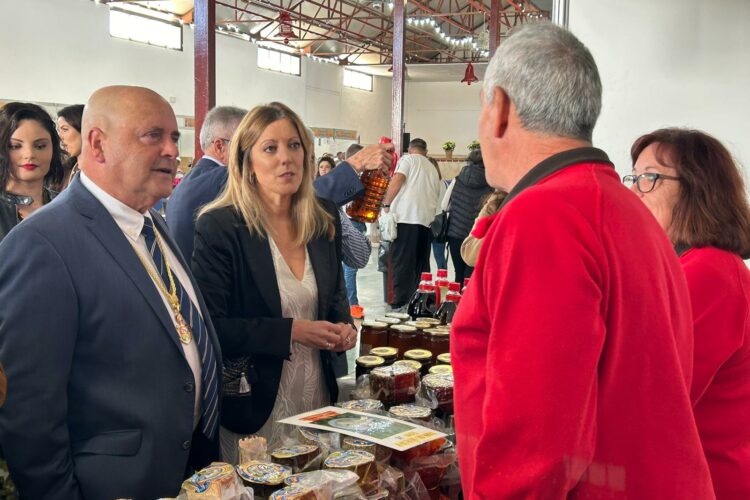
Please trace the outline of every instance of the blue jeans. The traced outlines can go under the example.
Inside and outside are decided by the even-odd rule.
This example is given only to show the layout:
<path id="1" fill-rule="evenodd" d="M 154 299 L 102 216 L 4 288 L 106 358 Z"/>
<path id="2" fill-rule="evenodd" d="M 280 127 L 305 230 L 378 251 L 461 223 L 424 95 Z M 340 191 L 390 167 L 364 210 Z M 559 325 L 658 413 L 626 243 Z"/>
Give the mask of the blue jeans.
<path id="1" fill-rule="evenodd" d="M 435 258 L 436 264 L 438 269 L 447 269 L 446 243 L 440 243 L 433 241 L 432 244 L 432 250 Z"/>
<path id="2" fill-rule="evenodd" d="M 356 277 L 358 269 L 350 267 L 343 263 L 343 268 L 345 284 L 350 305 L 359 305 L 358 303 L 357 288 Z M 353 226 L 361 232 L 366 233 L 366 225 L 362 222 L 351 220 Z"/>

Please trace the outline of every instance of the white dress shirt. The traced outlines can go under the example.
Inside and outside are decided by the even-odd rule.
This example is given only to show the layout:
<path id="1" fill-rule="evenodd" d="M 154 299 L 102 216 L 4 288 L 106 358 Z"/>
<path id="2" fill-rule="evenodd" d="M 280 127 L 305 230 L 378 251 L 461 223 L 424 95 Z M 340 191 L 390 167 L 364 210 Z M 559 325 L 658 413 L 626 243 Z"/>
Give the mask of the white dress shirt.
<path id="1" fill-rule="evenodd" d="M 134 249 L 152 269 L 156 276 L 160 275 L 147 248 L 145 238 L 141 233 L 144 222 L 144 217 L 152 218 L 149 212 L 143 214 L 129 207 L 103 190 L 81 171 L 80 178 L 82 185 L 105 207 Z M 194 429 L 197 425 L 201 416 L 202 384 L 202 366 L 195 338 L 187 345 L 181 343 L 185 357 L 193 373 L 195 390 L 194 423 Z M 195 310 L 201 315 L 196 295 L 187 273 L 161 235 L 163 243 L 162 250 L 175 277 L 182 285 L 193 304 Z M 176 336 L 176 326 L 175 315 L 169 304 L 167 296 L 161 292 L 160 287 L 154 283 L 175 326 L 175 331 L 169 333 Z M 154 230 L 158 231 L 155 225 Z"/>

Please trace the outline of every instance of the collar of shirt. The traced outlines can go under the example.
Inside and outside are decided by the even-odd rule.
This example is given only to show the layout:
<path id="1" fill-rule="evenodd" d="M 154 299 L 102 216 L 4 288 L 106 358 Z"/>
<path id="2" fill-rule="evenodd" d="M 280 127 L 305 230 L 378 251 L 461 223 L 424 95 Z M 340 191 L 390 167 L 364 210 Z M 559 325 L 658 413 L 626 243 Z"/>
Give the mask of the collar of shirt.
<path id="1" fill-rule="evenodd" d="M 129 239 L 133 242 L 137 242 L 140 236 L 144 222 L 144 217 L 150 217 L 149 213 L 142 214 L 136 210 L 126 205 L 103 190 L 81 171 L 80 176 L 81 182 L 84 186 L 105 208 L 115 221 L 118 226 Z"/>
<path id="2" fill-rule="evenodd" d="M 203 157 L 209 159 L 213 161 L 219 165 L 223 167 L 226 167 L 226 165 L 214 157 L 210 155 L 206 154 L 204 154 Z"/>

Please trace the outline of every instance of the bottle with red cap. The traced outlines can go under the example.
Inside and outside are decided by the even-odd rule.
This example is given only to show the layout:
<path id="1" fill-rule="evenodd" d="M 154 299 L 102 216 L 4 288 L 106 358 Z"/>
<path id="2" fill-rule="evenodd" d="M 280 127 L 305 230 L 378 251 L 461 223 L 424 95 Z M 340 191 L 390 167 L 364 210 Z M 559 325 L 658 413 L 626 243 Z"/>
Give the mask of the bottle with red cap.
<path id="1" fill-rule="evenodd" d="M 436 307 L 439 307 L 442 302 L 444 302 L 445 298 L 447 294 L 450 281 L 448 279 L 448 273 L 447 269 L 437 269 L 437 279 L 435 280 L 436 292 Z"/>
<path id="2" fill-rule="evenodd" d="M 418 288 L 408 304 L 407 312 L 411 317 L 413 321 L 420 317 L 433 317 L 436 310 L 436 295 L 435 286 L 431 273 L 422 273 L 420 283 Z"/>
<path id="3" fill-rule="evenodd" d="M 361 175 L 360 180 L 365 190 L 363 194 L 357 198 L 347 207 L 346 212 L 349 217 L 354 220 L 365 223 L 372 223 L 377 221 L 390 180 L 379 168 L 372 170 L 367 170 Z M 390 138 L 384 137 L 380 137 L 380 144 L 388 144 L 392 142 Z M 393 151 L 392 171 L 394 169 L 398 159 L 398 155 Z"/>
<path id="4" fill-rule="evenodd" d="M 440 306 L 435 314 L 435 318 L 440 320 L 442 325 L 450 324 L 451 323 L 461 298 L 460 287 L 461 287 L 459 283 L 451 282 L 449 285 L 449 290 L 444 301 Z"/>

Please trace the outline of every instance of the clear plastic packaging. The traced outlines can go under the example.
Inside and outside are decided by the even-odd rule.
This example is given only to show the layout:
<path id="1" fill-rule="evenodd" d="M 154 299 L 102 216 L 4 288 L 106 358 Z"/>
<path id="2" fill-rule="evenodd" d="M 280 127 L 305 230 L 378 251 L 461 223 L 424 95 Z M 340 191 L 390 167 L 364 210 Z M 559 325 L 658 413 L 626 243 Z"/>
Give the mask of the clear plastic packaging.
<path id="1" fill-rule="evenodd" d="M 207 467 L 199 471 L 183 482 L 179 498 L 190 500 L 252 500 L 254 492 L 250 489 L 249 494 L 237 475 L 232 465 L 220 462 L 214 462 Z"/>

